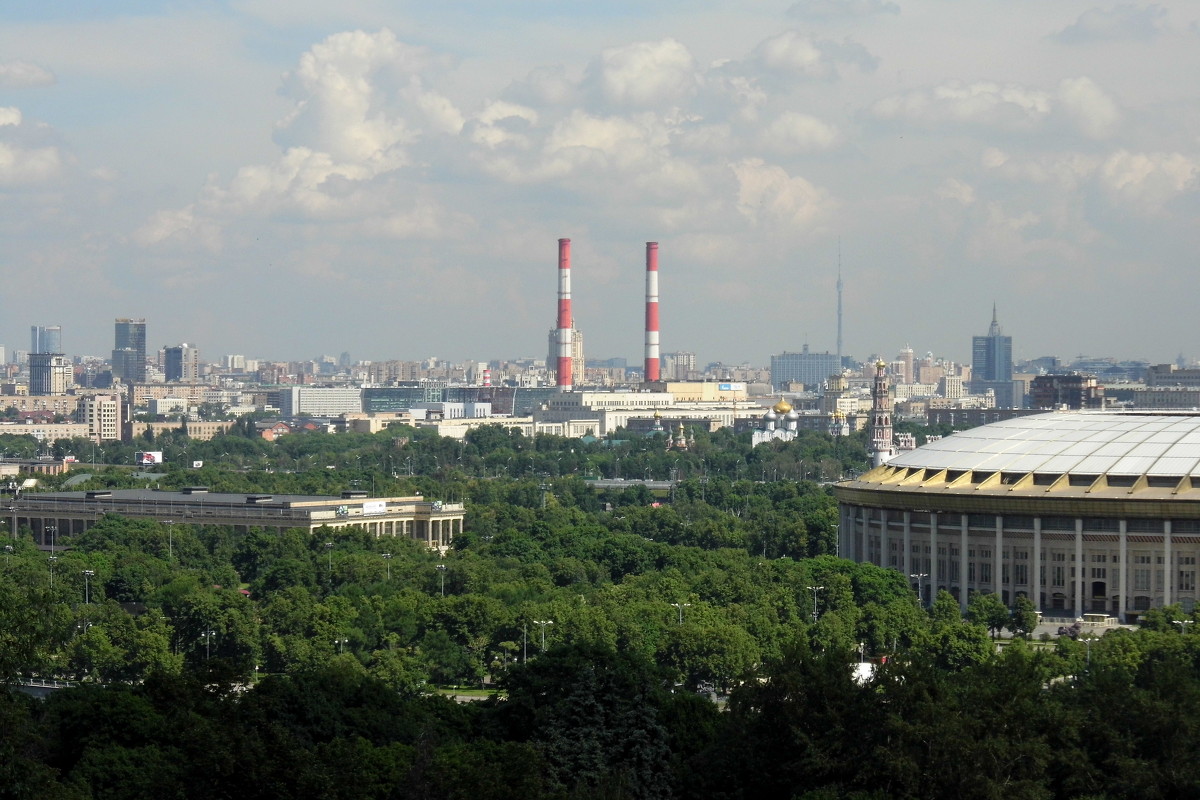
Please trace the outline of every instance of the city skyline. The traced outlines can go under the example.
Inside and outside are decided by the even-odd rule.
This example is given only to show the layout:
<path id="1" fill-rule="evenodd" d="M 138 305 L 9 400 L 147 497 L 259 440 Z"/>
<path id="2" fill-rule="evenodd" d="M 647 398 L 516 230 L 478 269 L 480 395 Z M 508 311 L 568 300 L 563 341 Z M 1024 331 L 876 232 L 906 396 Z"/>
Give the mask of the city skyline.
<path id="1" fill-rule="evenodd" d="M 364 0 L 328 5 L 261 0 L 210 4 L 19 2 L 0 8 L 0 265 L 9 279 L 0 309 L 0 341 L 16 351 L 33 324 L 62 324 L 76 353 L 106 354 L 113 317 L 129 314 L 152 320 L 155 346 L 196 340 L 207 354 L 254 350 L 268 358 L 299 359 L 332 348 L 368 360 L 435 354 L 452 361 L 539 352 L 555 317 L 555 240 L 572 238 L 574 315 L 592 354 L 639 360 L 644 338 L 644 242 L 661 245 L 661 348 L 697 352 L 705 361 L 766 363 L 771 354 L 801 349 L 836 352 L 839 266 L 844 288 L 844 351 L 890 354 L 902 341 L 964 363 L 985 310 L 997 302 L 1018 359 L 1097 353 L 1156 361 L 1194 355 L 1189 304 L 1200 235 L 1200 10 L 1188 4 L 1009 3 L 1002 6 L 907 0 L 803 0 L 736 8 L 674 3 L 551 9 L 532 3 L 396 8 Z"/>

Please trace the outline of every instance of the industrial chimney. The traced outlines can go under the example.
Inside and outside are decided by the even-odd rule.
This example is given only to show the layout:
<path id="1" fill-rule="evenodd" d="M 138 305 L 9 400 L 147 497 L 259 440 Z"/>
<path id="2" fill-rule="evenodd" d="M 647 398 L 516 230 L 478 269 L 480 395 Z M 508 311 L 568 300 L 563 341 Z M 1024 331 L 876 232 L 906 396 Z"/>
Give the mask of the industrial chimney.
<path id="1" fill-rule="evenodd" d="M 558 350 L 557 365 L 557 387 L 559 391 L 568 392 L 572 390 L 572 321 L 570 275 L 570 238 L 558 239 L 559 250 L 558 277 L 558 310 L 557 333 Z"/>
<path id="2" fill-rule="evenodd" d="M 644 370 L 645 382 L 659 381 L 660 377 L 658 286 L 658 242 L 646 242 L 645 338 L 645 355 Z"/>

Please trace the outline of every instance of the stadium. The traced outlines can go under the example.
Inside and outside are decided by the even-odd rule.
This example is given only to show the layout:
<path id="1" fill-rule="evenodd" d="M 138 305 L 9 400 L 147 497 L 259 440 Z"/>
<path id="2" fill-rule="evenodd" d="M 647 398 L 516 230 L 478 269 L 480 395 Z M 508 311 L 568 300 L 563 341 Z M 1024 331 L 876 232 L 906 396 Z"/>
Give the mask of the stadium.
<path id="1" fill-rule="evenodd" d="M 964 608 L 971 593 L 998 593 L 1008 605 L 1023 594 L 1049 616 L 1112 615 L 1127 623 L 1149 608 L 1178 603 L 1190 612 L 1196 601 L 1196 563 L 1200 550 L 1200 413 L 1054 412 L 1011 419 L 967 430 L 925 444 L 834 488 L 840 512 L 839 545 L 841 556 L 903 571 L 927 603 L 938 588 L 951 592 Z"/>

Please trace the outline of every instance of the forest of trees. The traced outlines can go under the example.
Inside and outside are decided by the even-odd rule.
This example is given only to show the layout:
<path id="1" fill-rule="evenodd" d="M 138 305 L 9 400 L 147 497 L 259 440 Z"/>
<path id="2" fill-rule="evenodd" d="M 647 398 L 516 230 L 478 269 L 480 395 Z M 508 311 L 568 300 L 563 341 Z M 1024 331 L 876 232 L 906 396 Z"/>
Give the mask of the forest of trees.
<path id="1" fill-rule="evenodd" d="M 1200 634 L 1177 607 L 1149 612 L 1140 631 L 1117 631 L 1097 640 L 1026 641 L 1032 609 L 1007 608 L 992 595 L 973 598 L 966 618 L 945 592 L 922 609 L 905 575 L 836 558 L 836 503 L 811 469 L 837 474 L 862 468 L 862 443 L 809 435 L 789 444 L 753 450 L 737 436 L 700 436 L 693 451 L 668 453 L 655 438 L 586 443 L 484 428 L 463 443 L 394 430 L 377 436 L 294 435 L 273 446 L 243 434 L 194 443 L 182 435 L 154 443 L 174 462 L 206 461 L 199 471 L 173 464 L 151 479 L 124 467 L 99 467 L 75 487 L 208 484 L 216 491 L 333 493 L 352 486 L 467 501 L 466 531 L 444 556 L 406 540 L 376 539 L 357 528 L 280 534 L 106 517 L 53 560 L 19 530 L 0 567 L 0 672 L 12 681 L 54 678 L 76 683 L 39 701 L 14 691 L 0 696 L 0 797 L 67 798 L 224 797 L 317 798 L 1184 797 L 1200 789 L 1194 727 L 1200 716 Z M 681 478 L 671 495 L 645 490 L 597 491 L 584 477 L 615 472 Z M 488 687 L 489 697 L 461 705 L 438 692 L 439 687 Z M 878 665 L 872 681 L 855 681 L 852 666 L 863 659 Z M 97 463 L 127 464 L 122 447 L 109 446 Z M 55 447 L 91 459 L 79 443 L 58 442 Z M 1000 649 L 990 637 L 1002 629 L 1015 635 Z"/>

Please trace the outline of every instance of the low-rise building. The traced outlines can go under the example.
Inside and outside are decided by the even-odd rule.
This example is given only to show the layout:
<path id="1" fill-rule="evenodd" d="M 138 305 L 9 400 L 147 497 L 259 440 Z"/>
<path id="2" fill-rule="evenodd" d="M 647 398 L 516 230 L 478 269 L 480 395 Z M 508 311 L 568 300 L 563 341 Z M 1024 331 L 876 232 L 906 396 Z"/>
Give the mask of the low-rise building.
<path id="1" fill-rule="evenodd" d="M 55 536 L 57 545 L 69 544 L 70 537 L 83 533 L 107 513 L 138 519 L 151 519 L 165 524 L 224 525 L 243 532 L 253 529 L 285 530 L 299 528 L 314 532 L 322 528 L 363 527 L 376 537 L 395 536 L 415 539 L 434 549 L 445 550 L 462 530 L 465 506 L 416 496 L 390 497 L 370 497 L 364 492 L 343 492 L 341 496 L 283 495 L 228 493 L 210 493 L 206 487 L 190 487 L 179 491 L 127 490 L 34 493 L 17 495 L 5 512 L 12 533 L 28 527 L 39 547 L 49 549 Z"/>

